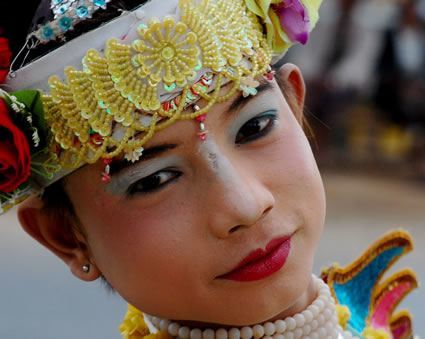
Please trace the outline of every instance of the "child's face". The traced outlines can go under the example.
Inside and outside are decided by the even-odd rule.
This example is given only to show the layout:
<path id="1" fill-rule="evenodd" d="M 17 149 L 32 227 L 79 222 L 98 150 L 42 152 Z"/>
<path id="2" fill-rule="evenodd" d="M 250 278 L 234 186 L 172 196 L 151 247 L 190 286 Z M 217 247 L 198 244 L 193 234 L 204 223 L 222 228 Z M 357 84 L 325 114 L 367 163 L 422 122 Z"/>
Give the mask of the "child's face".
<path id="1" fill-rule="evenodd" d="M 239 97 L 239 93 L 230 101 L 214 105 L 205 120 L 209 134 L 204 142 L 198 139 L 199 124 L 195 121 L 180 121 L 156 134 L 145 149 L 166 144 L 160 152 L 150 156 L 147 150 L 143 159 L 113 175 L 110 185 L 101 182 L 102 165 L 87 166 L 69 176 L 66 187 L 86 234 L 93 262 L 117 291 L 134 306 L 150 314 L 172 319 L 238 325 L 253 324 L 273 317 L 295 304 L 305 292 L 309 283 L 314 253 L 323 227 L 325 212 L 325 202 L 322 182 L 311 149 L 300 125 L 277 85 L 275 81 L 256 96 L 247 98 L 235 111 L 229 111 L 232 101 Z M 222 276 L 235 268 L 253 250 L 264 248 L 273 240 L 285 236 L 290 236 L 290 251 L 285 263 L 280 269 L 283 257 L 272 259 L 260 267 L 254 265 L 241 281 Z"/>

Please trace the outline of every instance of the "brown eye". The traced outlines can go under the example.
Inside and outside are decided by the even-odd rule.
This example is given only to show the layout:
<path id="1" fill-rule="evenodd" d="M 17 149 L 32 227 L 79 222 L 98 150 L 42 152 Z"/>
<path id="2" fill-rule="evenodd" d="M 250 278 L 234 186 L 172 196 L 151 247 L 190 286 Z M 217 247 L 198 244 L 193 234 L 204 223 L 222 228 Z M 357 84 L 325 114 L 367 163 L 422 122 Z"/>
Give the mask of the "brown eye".
<path id="1" fill-rule="evenodd" d="M 128 192 L 129 195 L 140 194 L 152 193 L 153 192 L 158 191 L 176 179 L 181 176 L 181 172 L 169 170 L 163 170 L 155 173 L 139 180 L 129 187 Z"/>
<path id="2" fill-rule="evenodd" d="M 236 137 L 235 144 L 242 144 L 250 142 L 262 137 L 268 134 L 272 129 L 277 119 L 277 114 L 266 114 L 254 118 L 250 120 L 242 126 L 238 133 Z"/>

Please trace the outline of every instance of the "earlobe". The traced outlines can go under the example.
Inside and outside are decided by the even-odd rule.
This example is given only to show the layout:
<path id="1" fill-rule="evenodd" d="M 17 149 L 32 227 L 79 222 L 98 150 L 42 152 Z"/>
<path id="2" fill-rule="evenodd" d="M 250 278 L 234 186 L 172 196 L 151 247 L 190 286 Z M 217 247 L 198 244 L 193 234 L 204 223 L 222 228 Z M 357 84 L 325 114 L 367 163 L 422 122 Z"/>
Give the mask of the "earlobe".
<path id="1" fill-rule="evenodd" d="M 285 92 L 285 96 L 288 98 L 288 102 L 291 107 L 296 118 L 301 123 L 303 119 L 304 104 L 305 100 L 306 89 L 304 80 L 302 74 L 300 70 L 297 66 L 293 64 L 288 63 L 283 65 L 278 69 L 277 74 L 279 81 L 279 83 L 283 85 L 281 89 Z"/>
<path id="2" fill-rule="evenodd" d="M 18 218 L 21 225 L 26 232 L 36 240 L 65 262 L 76 277 L 86 281 L 91 281 L 96 279 L 101 275 L 93 261 L 89 256 L 88 249 L 82 236 L 75 235 L 70 228 L 68 220 L 61 220 L 61 218 L 56 218 L 49 215 L 43 210 L 43 201 L 38 197 L 34 196 L 29 198 L 20 205 L 18 211 Z M 83 265 L 90 265 L 90 269 L 86 272 Z"/>

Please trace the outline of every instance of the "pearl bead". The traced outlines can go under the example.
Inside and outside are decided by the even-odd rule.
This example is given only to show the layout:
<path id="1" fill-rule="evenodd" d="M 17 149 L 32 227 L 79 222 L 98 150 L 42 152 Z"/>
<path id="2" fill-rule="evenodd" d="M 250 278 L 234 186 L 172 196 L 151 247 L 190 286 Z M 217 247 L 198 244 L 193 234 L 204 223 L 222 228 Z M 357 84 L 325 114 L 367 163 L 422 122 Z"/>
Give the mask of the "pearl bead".
<path id="1" fill-rule="evenodd" d="M 296 323 L 297 328 L 298 327 L 302 327 L 305 323 L 305 319 L 303 315 L 301 314 L 296 314 L 295 316 L 294 314 L 294 319 Z"/>
<path id="2" fill-rule="evenodd" d="M 274 324 L 275 324 L 276 332 L 279 333 L 283 333 L 286 329 L 286 325 L 285 321 L 281 320 L 276 320 Z"/>
<path id="3" fill-rule="evenodd" d="M 240 330 L 236 328 L 231 328 L 229 332 L 229 339 L 240 339 Z"/>
<path id="4" fill-rule="evenodd" d="M 320 325 L 324 325 L 326 320 L 323 314 L 319 314 L 317 317 L 317 320 Z"/>
<path id="5" fill-rule="evenodd" d="M 168 330 L 168 327 L 170 323 L 170 321 L 166 319 L 161 319 L 163 320 L 160 320 L 159 324 L 159 328 L 163 331 Z"/>
<path id="6" fill-rule="evenodd" d="M 185 327 L 181 327 L 178 332 L 178 336 L 183 339 L 185 339 L 189 338 L 190 334 L 190 329 L 188 327 L 184 326 Z"/>
<path id="7" fill-rule="evenodd" d="M 252 328 L 247 326 L 246 326 L 241 329 L 241 338 L 244 339 L 249 339 L 253 337 L 254 333 Z"/>
<path id="8" fill-rule="evenodd" d="M 270 336 L 274 334 L 276 330 L 274 324 L 270 322 L 266 322 L 263 326 L 264 327 L 264 331 L 267 336 Z"/>
<path id="9" fill-rule="evenodd" d="M 292 317 L 287 317 L 289 318 L 285 319 L 286 326 L 289 331 L 291 331 L 295 329 L 296 327 L 296 322 L 294 318 Z"/>
<path id="10" fill-rule="evenodd" d="M 329 308 L 325 308 L 323 312 L 323 314 L 326 319 L 330 319 L 332 317 L 332 313 L 330 309 Z"/>
<path id="11" fill-rule="evenodd" d="M 295 335 L 291 332 L 287 332 L 289 333 L 285 333 L 284 338 L 287 339 L 295 339 L 294 336 Z"/>
<path id="12" fill-rule="evenodd" d="M 334 330 L 334 324 L 330 322 L 326 322 L 325 325 L 325 327 L 327 331 L 329 334 L 333 332 Z"/>
<path id="13" fill-rule="evenodd" d="M 151 317 L 151 319 L 150 319 L 153 325 L 155 325 L 155 327 L 159 327 L 159 325 L 160 319 L 157 317 L 153 317 L 155 316 Z"/>
<path id="14" fill-rule="evenodd" d="M 263 326 L 257 324 L 253 327 L 254 337 L 256 338 L 260 338 L 264 336 L 264 330 Z"/>
<path id="15" fill-rule="evenodd" d="M 312 329 L 310 325 L 306 324 L 303 328 L 303 333 L 304 335 L 308 335 L 311 331 Z"/>
<path id="16" fill-rule="evenodd" d="M 202 331 L 199 329 L 192 329 L 190 332 L 190 339 L 202 339 Z"/>
<path id="17" fill-rule="evenodd" d="M 313 320 L 312 320 L 311 324 L 310 324 L 312 328 L 312 329 L 316 329 L 319 325 L 318 321 L 315 319 Z"/>
<path id="18" fill-rule="evenodd" d="M 313 315 L 311 311 L 309 310 L 304 310 L 302 313 L 305 319 L 306 323 L 310 323 L 313 319 Z"/>
<path id="19" fill-rule="evenodd" d="M 177 336 L 178 334 L 178 330 L 179 332 L 180 325 L 174 322 L 172 323 L 168 326 L 168 331 L 171 336 Z"/>
<path id="20" fill-rule="evenodd" d="M 311 311 L 311 312 L 313 315 L 313 317 L 317 317 L 320 311 L 318 307 L 314 304 L 311 305 L 306 309 L 310 311 Z"/>
<path id="21" fill-rule="evenodd" d="M 216 331 L 216 338 L 219 339 L 227 339 L 228 337 L 228 333 L 225 329 L 221 328 Z"/>
<path id="22" fill-rule="evenodd" d="M 315 302 L 315 304 L 318 308 L 320 312 L 324 307 L 325 304 L 324 303 L 321 299 L 317 299 Z"/>
<path id="23" fill-rule="evenodd" d="M 213 339 L 215 338 L 215 334 L 214 330 L 211 329 L 207 329 L 203 331 L 203 339 Z"/>
<path id="24" fill-rule="evenodd" d="M 327 335 L 326 329 L 322 327 L 321 326 L 318 330 L 319 337 L 322 338 L 326 338 L 326 333 Z"/>
<path id="25" fill-rule="evenodd" d="M 271 338 L 276 339 L 284 339 L 284 336 L 281 334 L 276 334 Z"/>
<path id="26" fill-rule="evenodd" d="M 313 333 L 310 335 L 311 339 L 319 339 L 319 337 L 318 333 Z"/>
<path id="27" fill-rule="evenodd" d="M 303 333 L 303 330 L 299 328 L 298 328 L 296 329 L 295 329 L 294 333 L 294 337 L 297 339 L 302 337 Z"/>

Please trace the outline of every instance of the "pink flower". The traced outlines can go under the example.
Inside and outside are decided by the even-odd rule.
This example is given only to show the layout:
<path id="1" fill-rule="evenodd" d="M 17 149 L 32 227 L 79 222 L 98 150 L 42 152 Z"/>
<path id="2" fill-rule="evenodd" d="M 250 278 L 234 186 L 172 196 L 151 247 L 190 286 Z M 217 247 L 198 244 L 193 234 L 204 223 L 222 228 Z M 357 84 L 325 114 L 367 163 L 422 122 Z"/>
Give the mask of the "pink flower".
<path id="1" fill-rule="evenodd" d="M 282 29 L 285 31 L 291 41 L 295 42 L 296 41 L 304 45 L 308 41 L 310 29 L 310 20 L 307 12 L 300 0 L 285 0 L 278 4 L 271 6 L 279 18 Z"/>

